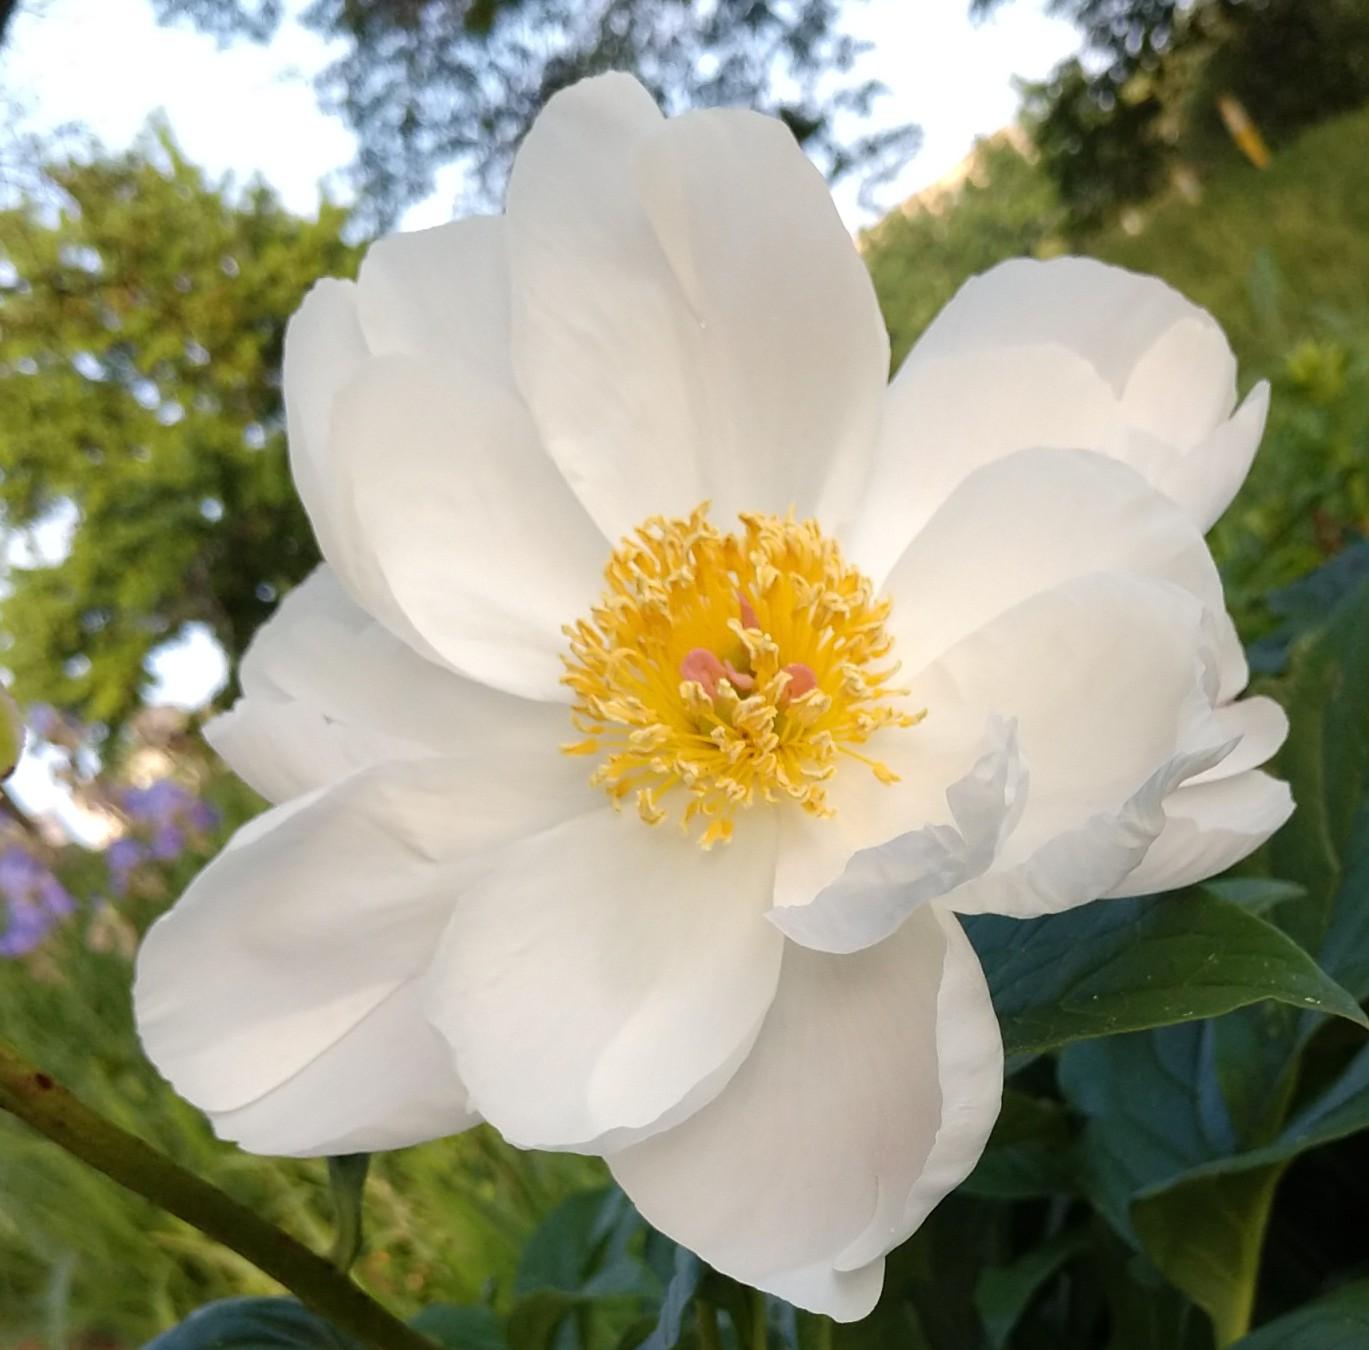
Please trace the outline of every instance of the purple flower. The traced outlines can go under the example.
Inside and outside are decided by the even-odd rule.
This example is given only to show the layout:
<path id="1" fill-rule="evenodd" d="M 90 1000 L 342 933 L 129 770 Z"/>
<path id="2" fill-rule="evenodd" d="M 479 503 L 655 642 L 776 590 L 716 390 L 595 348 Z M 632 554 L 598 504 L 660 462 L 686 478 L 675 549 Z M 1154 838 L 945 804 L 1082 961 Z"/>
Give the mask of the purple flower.
<path id="1" fill-rule="evenodd" d="M 45 863 L 22 846 L 12 845 L 0 852 L 0 957 L 11 957 L 32 951 L 43 939 L 57 921 L 73 913 L 76 907 L 74 899 Z"/>
<path id="2" fill-rule="evenodd" d="M 160 861 L 169 861 L 179 856 L 184 849 L 186 842 L 184 832 L 177 824 L 166 824 L 161 826 L 153 833 L 150 845 L 151 856 Z"/>
<path id="3" fill-rule="evenodd" d="M 195 831 L 207 831 L 218 824 L 218 813 L 189 789 L 172 778 L 163 778 L 144 788 L 126 788 L 120 795 L 120 804 L 129 817 L 138 824 L 158 829 L 182 824 Z"/>

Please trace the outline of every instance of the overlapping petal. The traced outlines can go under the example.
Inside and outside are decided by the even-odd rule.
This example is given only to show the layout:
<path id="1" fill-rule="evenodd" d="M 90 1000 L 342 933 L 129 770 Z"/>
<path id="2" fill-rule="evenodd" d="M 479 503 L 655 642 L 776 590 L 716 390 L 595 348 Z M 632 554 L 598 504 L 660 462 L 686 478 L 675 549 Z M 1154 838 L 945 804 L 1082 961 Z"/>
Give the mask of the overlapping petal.
<path id="1" fill-rule="evenodd" d="M 1259 385 L 1235 416 L 1235 363 L 1224 337 L 1212 318 L 1160 281 L 1086 259 L 1066 258 L 1046 262 L 1008 261 L 966 284 L 918 341 L 891 386 L 865 506 L 852 535 L 853 548 L 876 576 L 882 576 L 910 538 L 969 471 L 1019 449 L 1045 447 L 1094 450 L 1130 464 L 1175 501 L 1202 531 L 1210 527 L 1244 479 L 1262 431 L 1268 390 Z"/>
<path id="2" fill-rule="evenodd" d="M 1116 572 L 1074 578 L 1025 599 L 962 638 L 910 681 L 910 704 L 928 710 L 924 722 L 907 731 L 886 733 L 878 754 L 901 778 L 891 787 L 857 776 L 834 804 L 853 818 L 861 841 L 843 872 L 816 873 L 814 913 L 778 907 L 771 918 L 795 939 L 832 951 L 852 951 L 882 940 L 909 912 L 936 897 L 964 913 L 990 910 L 1024 917 L 1082 904 L 1117 887 L 1164 827 L 1163 799 L 1183 782 L 1209 768 L 1231 749 L 1237 735 L 1214 714 L 1215 660 L 1202 606 L 1180 587 Z M 1012 754 L 984 755 L 984 733 L 996 717 L 1014 719 Z M 796 888 L 780 904 L 802 904 Z M 1019 747 L 1025 770 L 1014 762 Z"/>
<path id="3" fill-rule="evenodd" d="M 530 751 L 556 743 L 565 733 L 565 715 L 561 707 L 517 698 L 466 679 L 421 657 L 352 601 L 325 564 L 287 596 L 248 647 L 241 666 L 242 699 L 204 728 L 207 739 L 239 775 L 271 801 L 279 802 L 337 781 L 357 769 L 386 760 L 460 751 L 498 755 L 506 749 Z"/>
<path id="4" fill-rule="evenodd" d="M 740 111 L 698 111 L 665 123 L 642 87 L 626 77 L 605 75 L 557 94 L 529 134 L 514 166 L 508 198 L 514 366 L 547 446 L 606 535 L 617 539 L 654 514 L 682 515 L 707 498 L 723 521 L 739 510 L 823 512 L 835 521 L 851 510 L 863 480 L 886 376 L 888 347 L 871 283 L 816 171 L 781 124 Z"/>
<path id="5" fill-rule="evenodd" d="M 880 1291 L 883 1255 L 916 1227 L 926 1213 L 974 1164 L 998 1110 L 1002 1067 L 1001 1045 L 982 973 L 953 918 L 924 909 L 888 941 L 856 955 L 835 957 L 788 946 L 776 998 L 752 1052 L 722 1094 L 683 1124 L 608 1157 L 613 1173 L 645 1217 L 730 1275 L 843 1321 L 868 1314 Z"/>
<path id="6" fill-rule="evenodd" d="M 325 556 L 354 599 L 419 653 L 492 686 L 529 697 L 560 699 L 560 625 L 596 596 L 606 544 L 543 449 L 514 381 L 509 363 L 503 225 L 478 219 L 443 228 L 439 238 L 392 239 L 355 286 L 339 282 L 316 286 L 286 332 L 285 386 L 293 470 Z M 425 286 L 425 263 L 438 251 L 448 258 L 440 279 Z"/>
<path id="7" fill-rule="evenodd" d="M 139 1028 L 148 1053 L 180 1092 L 216 1118 L 252 1107 L 233 1126 L 267 1151 L 316 1152 L 358 1131 L 394 1141 L 406 1121 L 442 1133 L 466 1120 L 464 1092 L 442 1074 L 426 1098 L 417 1079 L 434 1062 L 411 997 L 400 992 L 426 970 L 455 902 L 484 852 L 584 810 L 589 791 L 552 746 L 537 755 L 507 756 L 498 775 L 483 771 L 468 757 L 403 761 L 371 768 L 252 822 L 193 883 L 175 907 L 152 927 L 139 953 L 135 997 Z M 399 1116 L 375 1116 L 365 1099 L 377 1074 L 415 1089 L 393 1103 Z M 388 1049 L 380 1030 L 400 1022 L 413 1034 L 405 1050 Z M 293 1104 L 288 1113 L 264 1102 L 279 1089 Z M 387 1052 L 409 1057 L 406 1064 L 379 1065 Z"/>
<path id="8" fill-rule="evenodd" d="M 962 638 L 1025 598 L 1091 572 L 1113 571 L 1172 583 L 1195 597 L 1204 608 L 1220 644 L 1220 698 L 1233 698 L 1245 684 L 1249 670 L 1226 609 L 1219 575 L 1202 535 L 1181 510 L 1130 466 L 1087 452 L 1042 449 L 1017 452 L 970 473 L 942 504 L 894 566 L 885 587 L 896 603 L 890 625 L 904 669 L 919 671 Z"/>
<path id="9" fill-rule="evenodd" d="M 782 938 L 764 919 L 775 870 L 773 822 L 762 818 L 724 850 L 706 852 L 677 829 L 648 829 L 634 816 L 604 807 L 503 850 L 485 875 L 464 890 L 428 979 L 427 1013 L 449 1042 L 477 1109 L 509 1139 L 525 1146 L 597 1151 L 663 1128 L 713 1097 L 745 1057 L 772 998 L 779 972 Z"/>

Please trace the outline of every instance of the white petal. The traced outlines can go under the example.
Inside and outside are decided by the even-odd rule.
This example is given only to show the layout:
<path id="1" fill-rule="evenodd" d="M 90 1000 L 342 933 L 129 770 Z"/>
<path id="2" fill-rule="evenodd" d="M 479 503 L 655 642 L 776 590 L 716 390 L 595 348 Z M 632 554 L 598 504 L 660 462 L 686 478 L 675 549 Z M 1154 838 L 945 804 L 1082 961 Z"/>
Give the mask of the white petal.
<path id="1" fill-rule="evenodd" d="M 1059 345 L 993 346 L 987 339 L 981 347 L 920 358 L 920 347 L 907 359 L 890 386 L 864 506 L 849 541 L 849 554 L 874 581 L 881 583 L 915 535 L 970 472 L 1004 457 L 1029 448 L 1101 449 L 1119 436 L 1119 412 L 1115 395 L 1083 357 Z"/>
<path id="2" fill-rule="evenodd" d="M 891 940 L 853 956 L 837 957 L 787 947 L 779 990 L 751 1055 L 719 1098 L 681 1125 L 608 1158 L 615 1176 L 648 1220 L 723 1272 L 803 1306 L 849 1322 L 867 1314 L 879 1295 L 882 1254 L 907 1236 L 942 1195 L 959 1181 L 980 1153 L 1000 1103 L 1002 1051 L 988 995 L 973 954 L 951 917 L 923 908 Z"/>
<path id="3" fill-rule="evenodd" d="M 326 279 L 316 283 L 286 327 L 282 378 L 287 419 L 287 437 L 291 471 L 323 553 L 346 564 L 354 547 L 329 461 L 329 429 L 335 395 L 356 373 L 370 356 L 357 312 L 355 286 L 350 282 Z"/>
<path id="4" fill-rule="evenodd" d="M 1023 918 L 1059 912 L 1108 894 L 1135 870 L 1166 828 L 1165 802 L 1182 784 L 1218 762 L 1227 749 L 1219 746 L 1209 750 L 1177 753 L 1159 767 L 1137 790 L 1120 803 L 1061 828 L 1029 851 L 1019 848 L 1017 857 L 970 881 L 948 896 L 946 901 L 959 913 L 997 913 Z"/>
<path id="5" fill-rule="evenodd" d="M 1270 392 L 1268 383 L 1261 382 L 1249 394 L 1233 418 L 1217 428 L 1207 441 L 1175 460 L 1171 470 L 1156 480 L 1157 485 L 1181 505 L 1202 530 L 1210 529 L 1226 510 L 1247 476 L 1262 437 L 1268 412 Z"/>
<path id="6" fill-rule="evenodd" d="M 827 885 L 825 876 L 806 875 L 806 894 L 797 891 L 770 911 L 770 918 L 785 935 L 811 949 L 844 954 L 868 947 L 894 933 L 913 910 L 980 875 L 992 864 L 1005 837 L 1011 833 L 1025 804 L 1027 783 L 1018 752 L 1015 727 L 992 718 L 985 749 L 968 774 L 946 787 L 946 823 L 928 824 L 901 834 L 884 843 L 857 851 Z M 817 821 L 807 827 L 815 835 L 831 822 Z M 824 886 L 809 903 L 815 886 Z M 860 822 L 868 829 L 869 817 Z"/>
<path id="7" fill-rule="evenodd" d="M 1206 312 L 1196 311 L 1176 321 L 1144 352 L 1128 374 L 1122 397 L 1122 407 L 1129 423 L 1168 445 L 1187 448 L 1199 445 L 1231 417 L 1236 398 L 1236 360 L 1219 327 Z"/>
<path id="8" fill-rule="evenodd" d="M 429 1016 L 451 1045 L 475 1106 L 505 1137 L 522 1146 L 598 1150 L 662 1127 L 694 1110 L 722 1087 L 751 1044 L 773 995 L 784 940 L 764 919 L 774 868 L 773 820 L 761 811 L 743 822 L 733 843 L 707 852 L 677 829 L 648 827 L 633 814 L 604 807 L 504 851 L 486 875 L 464 892 L 434 964 L 427 991 Z"/>
<path id="9" fill-rule="evenodd" d="M 1160 281 L 1085 259 L 1069 258 L 1042 263 L 1024 259 L 1006 263 L 967 283 L 920 339 L 891 385 L 884 426 L 859 527 L 850 539 L 853 554 L 878 580 L 913 534 L 967 471 L 1019 449 L 1041 446 L 1096 450 L 1129 463 L 1179 504 L 1202 531 L 1210 527 L 1240 486 L 1258 443 L 1266 394 L 1257 390 L 1234 419 L 1227 420 L 1235 399 L 1235 364 L 1228 343 L 1211 317 Z"/>
<path id="10" fill-rule="evenodd" d="M 1253 852 L 1286 822 L 1295 807 L 1287 784 L 1255 769 L 1216 781 L 1198 782 L 1185 786 L 1166 799 L 1164 829 L 1141 863 L 1110 893 L 1121 896 L 1149 894 L 1180 888 L 1216 875 Z"/>
<path id="11" fill-rule="evenodd" d="M 202 730 L 206 740 L 237 775 L 266 800 L 277 805 L 339 781 L 359 769 L 388 759 L 413 757 L 424 752 L 356 728 L 332 722 L 314 705 L 299 702 L 241 699 L 228 711 L 208 721 Z"/>
<path id="12" fill-rule="evenodd" d="M 618 538 L 653 514 L 682 514 L 709 498 L 720 521 L 737 510 L 845 512 L 862 479 L 887 368 L 887 344 L 869 280 L 818 176 L 781 125 L 746 113 L 709 110 L 664 123 L 642 87 L 624 76 L 605 76 L 557 94 L 528 135 L 513 170 L 508 197 L 515 368 L 548 449 L 608 537 Z"/>
<path id="13" fill-rule="evenodd" d="M 513 166 L 507 196 L 507 224 L 512 293 L 513 365 L 545 445 L 608 538 L 620 538 L 652 514 L 686 512 L 706 497 L 694 451 L 697 436 L 680 354 L 693 342 L 676 286 L 639 202 L 631 173 L 636 151 L 664 119 L 646 91 L 629 76 L 613 74 L 582 82 L 555 95 L 527 135 Z"/>
<path id="14" fill-rule="evenodd" d="M 542 450 L 517 396 L 495 385 L 445 376 L 437 365 L 413 357 L 375 357 L 337 397 L 332 428 L 334 471 L 349 493 L 357 520 L 359 544 L 404 615 L 431 648 L 461 673 L 511 693 L 553 701 L 568 697 L 560 682 L 565 642 L 561 628 L 588 610 L 602 589 L 601 570 L 610 550 Z"/>
<path id="15" fill-rule="evenodd" d="M 479 386 L 492 382 L 514 388 L 509 344 L 510 326 L 509 280 L 502 218 L 475 216 L 421 231 L 388 235 L 370 246 L 359 271 L 356 295 L 360 319 L 370 351 L 376 355 L 409 355 L 441 363 L 463 382 Z"/>
<path id="16" fill-rule="evenodd" d="M 252 1104 L 305 1069 L 350 1033 L 391 994 L 426 968 L 477 855 L 578 812 L 598 796 L 583 784 L 583 770 L 552 750 L 491 765 L 480 758 L 415 760 L 368 769 L 328 790 L 279 808 L 251 824 L 196 878 L 180 901 L 152 927 L 139 954 L 134 996 L 139 1029 L 149 1056 L 181 1094 L 210 1112 L 221 1113 Z M 321 1114 L 313 1123 L 329 1138 L 332 1129 Z"/>
<path id="17" fill-rule="evenodd" d="M 249 1105 L 211 1116 L 216 1133 L 249 1151 L 284 1156 L 337 1156 L 351 1153 L 394 1149 L 461 1131 L 477 1123 L 478 1117 L 468 1110 L 466 1089 L 455 1073 L 447 1046 L 422 1015 L 417 984 L 411 981 L 400 986 L 358 1022 L 354 1028 L 281 1085 Z"/>
<path id="18" fill-rule="evenodd" d="M 1124 395 L 1133 372 L 1155 346 L 1180 323 L 1191 321 L 1221 333 L 1212 318 L 1161 280 L 1085 258 L 1065 257 L 1042 262 L 1023 258 L 1004 262 L 968 282 L 928 327 L 908 360 L 922 360 L 1002 345 L 1017 346 L 1056 343 L 1086 358 L 1119 397 Z M 1224 368 L 1220 375 L 1234 393 L 1231 368 Z"/>
<path id="19" fill-rule="evenodd" d="M 1289 731 L 1288 718 L 1281 706 L 1271 698 L 1257 695 L 1217 708 L 1214 713 L 1214 723 L 1223 739 L 1239 739 L 1235 749 L 1215 767 L 1191 780 L 1193 785 L 1234 776 L 1266 763 L 1278 750 L 1286 739 Z"/>
<path id="20" fill-rule="evenodd" d="M 422 658 L 355 604 L 325 564 L 287 595 L 249 645 L 240 669 L 244 695 L 229 712 L 205 725 L 206 738 L 240 776 L 270 800 L 281 801 L 335 781 L 357 769 L 383 760 L 462 750 L 496 754 L 508 749 L 555 746 L 571 734 L 563 707 L 503 695 Z"/>
<path id="21" fill-rule="evenodd" d="M 889 343 L 870 277 L 832 202 L 826 183 L 781 121 L 746 111 L 712 109 L 674 118 L 642 145 L 635 169 L 641 200 L 700 337 L 701 376 L 712 415 L 698 452 L 704 457 L 706 493 L 721 521 L 747 510 L 818 516 L 830 530 L 845 523 L 864 484 L 888 375 Z"/>
<path id="22" fill-rule="evenodd" d="M 874 940 L 906 904 L 883 893 L 889 875 L 917 902 L 936 896 L 947 881 L 962 883 L 945 893 L 945 904 L 965 912 L 1041 913 L 1094 899 L 1119 883 L 1163 826 L 1162 795 L 1219 761 L 1232 748 L 1237 732 L 1214 717 L 1215 680 L 1209 630 L 1198 602 L 1174 586 L 1120 574 L 1099 574 L 1070 581 L 1020 603 L 961 641 L 911 681 L 909 703 L 928 714 L 916 728 L 881 733 L 868 749 L 900 777 L 887 787 L 843 766 L 832 786 L 837 818 L 811 828 L 835 827 L 833 846 L 799 853 L 812 881 L 781 857 L 776 905 L 802 905 L 832 882 L 840 888 L 841 903 L 825 904 L 809 934 L 803 916 L 777 912 L 774 920 L 822 946 L 844 947 Z M 983 732 L 996 716 L 1014 721 L 1029 784 L 1023 792 L 1021 769 L 984 760 Z M 967 829 L 948 799 L 950 785 L 970 793 L 975 809 L 962 813 L 978 827 Z M 990 868 L 981 870 L 997 829 L 998 847 Z M 956 876 L 955 860 L 967 862 L 966 879 Z M 849 879 L 840 872 L 856 856 Z"/>
<path id="23" fill-rule="evenodd" d="M 1223 634 L 1223 684 L 1233 693 L 1243 685 L 1247 669 L 1234 631 L 1227 617 L 1220 579 L 1204 539 L 1183 511 L 1129 466 L 1088 452 L 1041 449 L 1020 452 L 976 470 L 959 485 L 910 545 L 889 576 L 885 589 L 895 602 L 890 624 L 904 669 L 920 670 L 959 640 L 1024 599 L 1068 580 L 1099 571 L 1125 572 L 1172 583 L 1196 597 Z"/>

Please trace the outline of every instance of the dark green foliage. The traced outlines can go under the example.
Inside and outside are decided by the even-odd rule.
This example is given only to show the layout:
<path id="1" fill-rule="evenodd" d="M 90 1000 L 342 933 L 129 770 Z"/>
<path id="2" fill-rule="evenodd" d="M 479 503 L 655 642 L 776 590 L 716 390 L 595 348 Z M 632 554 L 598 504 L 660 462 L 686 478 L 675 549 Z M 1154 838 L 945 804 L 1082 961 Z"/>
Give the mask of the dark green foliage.
<path id="1" fill-rule="evenodd" d="M 588 75 L 616 68 L 636 74 L 669 109 L 730 104 L 755 107 L 782 117 L 831 177 L 857 173 L 871 185 L 903 165 L 917 141 L 911 126 L 851 136 L 851 118 L 866 116 L 883 88 L 851 72 L 862 46 L 843 31 L 839 0 L 725 0 L 704 6 L 684 0 L 358 0 L 313 0 L 300 17 L 307 28 L 343 43 L 343 52 L 319 79 L 323 105 L 342 114 L 361 144 L 356 173 L 368 222 L 382 223 L 433 188 L 435 170 L 455 162 L 471 178 L 473 201 L 497 202 L 515 149 L 536 114 L 555 92 Z M 282 7 L 274 0 L 156 0 L 155 10 L 164 21 L 186 18 L 222 39 L 239 36 L 264 40 L 277 30 Z"/>
<path id="2" fill-rule="evenodd" d="M 293 1300 L 278 1298 L 243 1298 L 223 1301 L 198 1310 L 185 1323 L 150 1342 L 144 1350 L 359 1350 L 355 1342 L 342 1336 Z"/>
<path id="3" fill-rule="evenodd" d="M 52 202 L 33 201 L 0 213 L 0 379 L 6 411 L 0 431 L 0 509 L 7 530 L 23 531 L 60 521 L 72 525 L 70 549 L 49 564 L 14 570 L 0 620 L 12 646 L 5 656 L 20 700 L 44 698 L 95 722 L 120 723 L 138 706 L 149 652 L 197 622 L 236 656 L 285 590 L 307 575 L 318 555 L 286 467 L 279 371 L 284 324 L 316 277 L 352 271 L 357 253 L 343 238 L 344 213 L 325 205 L 316 221 L 294 218 L 261 186 L 238 195 L 208 183 L 162 131 L 131 153 L 49 165 Z"/>

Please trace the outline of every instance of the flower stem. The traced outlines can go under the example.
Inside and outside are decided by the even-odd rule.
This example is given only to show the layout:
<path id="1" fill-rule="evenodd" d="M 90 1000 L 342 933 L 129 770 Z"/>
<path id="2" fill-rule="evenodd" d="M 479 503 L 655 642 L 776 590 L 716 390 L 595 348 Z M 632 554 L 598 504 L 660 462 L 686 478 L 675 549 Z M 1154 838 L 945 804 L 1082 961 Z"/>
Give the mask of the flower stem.
<path id="1" fill-rule="evenodd" d="M 210 1184 L 170 1160 L 143 1141 L 101 1117 L 27 1061 L 14 1048 L 0 1040 L 0 1110 L 7 1111 L 80 1160 L 236 1252 L 286 1288 L 315 1313 L 371 1350 L 433 1350 L 431 1341 L 413 1331 L 380 1306 L 333 1265 Z"/>
<path id="2" fill-rule="evenodd" d="M 768 1319 L 765 1293 L 754 1288 L 751 1292 L 752 1304 L 752 1320 L 751 1336 L 752 1350 L 768 1350 Z"/>
<path id="3" fill-rule="evenodd" d="M 722 1350 L 722 1338 L 716 1308 L 705 1300 L 699 1299 L 696 1303 L 698 1342 L 702 1350 Z"/>

